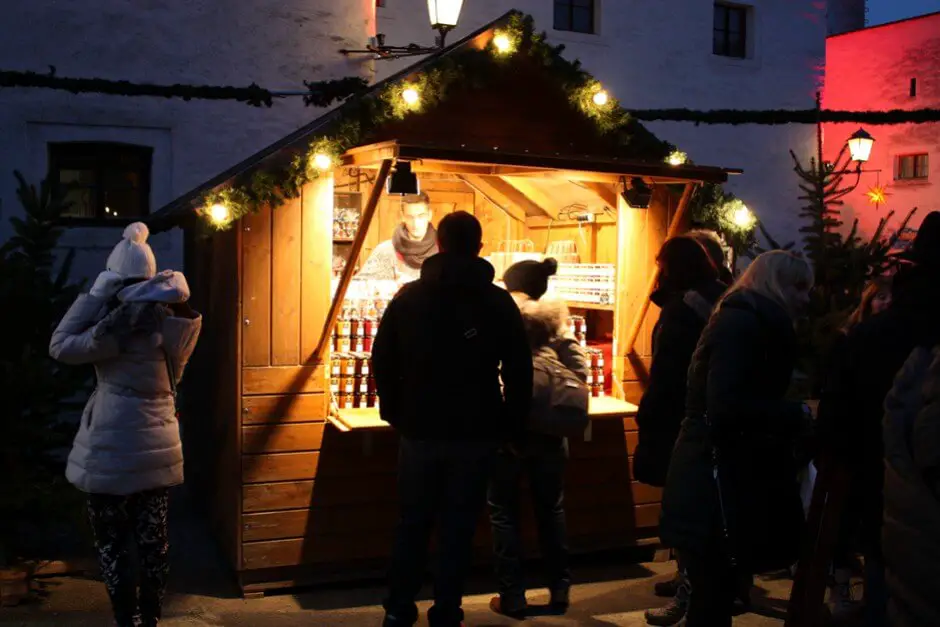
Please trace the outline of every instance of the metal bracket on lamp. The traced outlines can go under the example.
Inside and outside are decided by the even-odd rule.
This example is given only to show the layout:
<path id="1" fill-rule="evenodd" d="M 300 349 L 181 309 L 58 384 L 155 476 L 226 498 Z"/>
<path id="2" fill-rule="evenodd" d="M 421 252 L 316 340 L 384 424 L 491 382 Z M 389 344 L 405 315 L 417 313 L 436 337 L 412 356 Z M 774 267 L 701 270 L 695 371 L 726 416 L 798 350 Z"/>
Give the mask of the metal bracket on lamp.
<path id="1" fill-rule="evenodd" d="M 385 35 L 380 33 L 373 37 L 365 49 L 354 50 L 341 48 L 340 53 L 347 56 L 363 54 L 372 55 L 373 60 L 392 60 L 409 57 L 426 55 L 438 52 L 445 47 L 446 35 L 455 27 L 447 25 L 437 25 L 433 27 L 438 31 L 434 47 L 423 46 L 413 43 L 403 46 L 385 45 Z"/>

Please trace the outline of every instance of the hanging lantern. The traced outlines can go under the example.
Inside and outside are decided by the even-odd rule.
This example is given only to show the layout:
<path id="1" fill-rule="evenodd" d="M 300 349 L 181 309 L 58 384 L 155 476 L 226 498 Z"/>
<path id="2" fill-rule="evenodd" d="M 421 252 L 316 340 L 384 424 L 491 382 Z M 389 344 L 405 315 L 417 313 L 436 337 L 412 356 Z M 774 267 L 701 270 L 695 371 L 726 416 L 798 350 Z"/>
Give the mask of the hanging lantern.
<path id="1" fill-rule="evenodd" d="M 752 229 L 756 223 L 756 218 L 746 205 L 742 203 L 738 204 L 736 205 L 731 213 L 731 221 L 737 228 L 743 231 L 748 231 Z"/>
<path id="2" fill-rule="evenodd" d="M 515 47 L 513 40 L 508 34 L 501 32 L 497 32 L 493 38 L 493 45 L 497 53 L 504 55 L 510 54 L 514 51 Z"/>
<path id="3" fill-rule="evenodd" d="M 870 157 L 874 142 L 874 138 L 868 133 L 864 129 L 860 128 L 857 132 L 852 135 L 847 142 L 848 147 L 851 155 L 852 160 L 860 164 L 868 161 Z"/>
<path id="4" fill-rule="evenodd" d="M 228 223 L 231 218 L 231 212 L 228 206 L 221 203 L 217 203 L 208 208 L 208 215 L 211 222 L 217 226 L 222 226 Z"/>
<path id="5" fill-rule="evenodd" d="M 456 27 L 457 25 L 463 2 L 463 0 L 428 0 L 428 6 L 429 16 L 432 28 L 439 30 L 450 30 Z"/>
<path id="6" fill-rule="evenodd" d="M 417 89 L 413 87 L 408 87 L 402 91 L 402 99 L 409 107 L 413 107 L 417 106 L 420 101 L 420 95 Z"/>

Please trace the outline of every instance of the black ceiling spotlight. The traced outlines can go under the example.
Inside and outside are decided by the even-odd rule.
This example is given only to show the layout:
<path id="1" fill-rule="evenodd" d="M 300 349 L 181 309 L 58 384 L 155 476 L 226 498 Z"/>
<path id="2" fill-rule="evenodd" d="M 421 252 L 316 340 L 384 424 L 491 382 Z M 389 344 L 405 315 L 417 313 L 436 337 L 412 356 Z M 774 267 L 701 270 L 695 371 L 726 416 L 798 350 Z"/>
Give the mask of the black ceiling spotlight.
<path id="1" fill-rule="evenodd" d="M 629 188 L 625 188 L 622 193 L 623 197 L 630 207 L 637 208 L 649 208 L 652 196 L 652 188 L 645 183 L 640 177 L 635 177 L 631 179 Z"/>
<path id="2" fill-rule="evenodd" d="M 420 193 L 420 187 L 417 175 L 412 172 L 411 163 L 407 161 L 396 161 L 393 171 L 387 179 L 387 185 L 386 189 L 388 194 L 401 195 L 415 195 Z"/>

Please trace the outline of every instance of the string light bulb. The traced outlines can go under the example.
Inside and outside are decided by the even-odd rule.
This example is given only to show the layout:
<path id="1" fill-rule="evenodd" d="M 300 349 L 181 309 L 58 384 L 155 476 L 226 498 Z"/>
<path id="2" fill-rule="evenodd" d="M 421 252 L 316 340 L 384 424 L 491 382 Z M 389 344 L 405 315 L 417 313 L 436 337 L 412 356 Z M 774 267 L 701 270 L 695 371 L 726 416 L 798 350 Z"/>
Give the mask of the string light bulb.
<path id="1" fill-rule="evenodd" d="M 750 230 L 756 222 L 756 218 L 746 205 L 742 204 L 733 211 L 731 218 L 734 225 L 742 230 Z"/>
<path id="2" fill-rule="evenodd" d="M 209 208 L 208 212 L 210 220 L 217 225 L 225 225 L 230 219 L 231 213 L 228 207 L 221 203 L 216 203 Z"/>
<path id="3" fill-rule="evenodd" d="M 666 161 L 669 165 L 676 166 L 684 165 L 688 161 L 688 157 L 686 153 L 679 150 L 675 150 L 671 153 L 670 153 L 666 159 Z"/>
<path id="4" fill-rule="evenodd" d="M 514 48 L 512 39 L 505 33 L 497 32 L 493 39 L 493 46 L 498 53 L 504 55 L 512 53 Z"/>
<path id="5" fill-rule="evenodd" d="M 327 171 L 331 169 L 333 165 L 333 160 L 331 156 L 321 152 L 314 155 L 312 160 L 315 168 L 321 171 Z"/>
<path id="6" fill-rule="evenodd" d="M 603 89 L 601 89 L 594 94 L 592 99 L 595 105 L 599 107 L 603 107 L 607 105 L 610 99 L 609 95 L 607 91 Z"/>
<path id="7" fill-rule="evenodd" d="M 415 106 L 419 103 L 420 99 L 420 95 L 416 89 L 412 87 L 409 87 L 402 91 L 402 98 L 407 105 L 411 107 Z"/>

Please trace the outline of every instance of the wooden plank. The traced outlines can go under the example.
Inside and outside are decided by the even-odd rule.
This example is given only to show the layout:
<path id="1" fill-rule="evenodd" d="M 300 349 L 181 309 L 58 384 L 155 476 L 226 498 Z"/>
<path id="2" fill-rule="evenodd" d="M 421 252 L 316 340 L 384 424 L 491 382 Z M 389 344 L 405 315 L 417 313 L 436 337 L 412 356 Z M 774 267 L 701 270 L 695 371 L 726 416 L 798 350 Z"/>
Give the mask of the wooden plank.
<path id="1" fill-rule="evenodd" d="M 513 189 L 498 178 L 473 175 L 460 175 L 457 177 L 469 185 L 492 204 L 498 207 L 508 216 L 518 222 L 526 222 L 526 212 L 512 199 L 504 194 L 505 190 Z"/>
<path id="2" fill-rule="evenodd" d="M 242 452 L 252 454 L 309 451 L 319 450 L 322 446 L 325 423 L 302 423 L 298 424 L 250 426 L 242 427 Z"/>
<path id="3" fill-rule="evenodd" d="M 258 213 L 245 216 L 240 226 L 244 231 L 242 237 L 243 262 L 242 273 L 242 313 L 243 317 L 242 348 L 243 364 L 247 366 L 270 366 L 271 348 L 271 209 L 266 207 Z"/>
<path id="4" fill-rule="evenodd" d="M 354 264 L 346 263 L 336 291 L 332 298 L 331 304 L 313 355 L 309 363 L 320 364 L 327 351 L 331 338 L 333 328 L 337 319 L 355 268 Z M 349 260 L 357 259 L 362 249 L 363 244 L 376 210 L 392 165 L 392 161 L 387 159 L 382 162 L 367 203 L 363 211 L 357 234 L 351 246 Z"/>
<path id="5" fill-rule="evenodd" d="M 332 275 L 332 227 L 334 186 L 332 177 L 321 177 L 305 186 L 302 193 L 302 215 L 301 321 L 301 358 L 304 364 L 312 365 L 309 361 L 314 353 L 327 317 L 331 298 L 329 286 Z M 355 266 L 355 258 L 350 261 Z"/>
<path id="6" fill-rule="evenodd" d="M 272 287 L 271 358 L 271 365 L 296 365 L 301 363 L 300 352 L 301 319 L 302 223 L 302 198 L 287 199 L 284 204 L 272 211 L 272 268 L 271 283 Z"/>
<path id="7" fill-rule="evenodd" d="M 325 477 L 367 477 L 378 474 L 393 473 L 396 467 L 396 458 L 392 455 L 375 455 L 365 456 L 347 447 L 336 449 L 325 444 L 319 452 L 274 453 L 242 456 L 242 468 L 243 484 L 285 481 L 307 480 Z"/>
<path id="8" fill-rule="evenodd" d="M 312 480 L 275 483 L 263 483 L 244 486 L 242 490 L 243 509 L 245 513 L 252 512 L 273 511 L 290 509 L 307 508 L 316 503 L 328 503 L 334 506 L 362 504 L 395 503 L 397 498 L 397 474 L 392 472 L 365 477 L 322 477 Z"/>
<path id="9" fill-rule="evenodd" d="M 556 219 L 558 215 L 557 203 L 548 196 L 535 184 L 530 180 L 519 177 L 505 176 L 501 179 L 508 183 L 516 190 L 524 196 L 529 202 L 540 210 L 545 215 L 552 219 Z"/>
<path id="10" fill-rule="evenodd" d="M 328 395 L 324 393 L 309 394 L 257 396 L 245 396 L 242 400 L 242 425 L 274 423 L 324 421 L 328 413 Z"/>
<path id="11" fill-rule="evenodd" d="M 595 182 L 578 182 L 576 183 L 594 192 L 601 201 L 612 210 L 616 212 L 618 200 L 618 194 L 614 185 Z"/>
<path id="12" fill-rule="evenodd" d="M 389 554 L 392 541 L 391 533 L 377 535 L 313 538 L 280 540 L 244 543 L 243 548 L 242 568 L 248 570 L 305 564 L 330 563 L 339 564 L 366 559 L 386 559 Z"/>
<path id="13" fill-rule="evenodd" d="M 398 519 L 399 509 L 397 504 L 364 504 L 359 506 L 328 506 L 276 512 L 247 514 L 243 516 L 243 539 L 247 542 L 252 541 L 324 536 L 343 536 L 387 531 L 393 528 Z"/>
<path id="14" fill-rule="evenodd" d="M 651 304 L 650 299 L 658 281 L 659 275 L 659 265 L 654 265 L 649 277 L 642 301 L 634 316 L 626 335 L 622 354 L 633 352 L 645 316 Z M 666 235 L 667 240 L 677 235 L 686 211 L 696 186 L 694 183 L 687 183 L 685 187 L 675 214 L 672 219 L 669 229 Z"/>
<path id="15" fill-rule="evenodd" d="M 294 394 L 316 392 L 322 392 L 326 390 L 325 370 L 323 366 L 295 366 L 287 367 L 242 368 L 242 394 L 249 395 Z"/>

